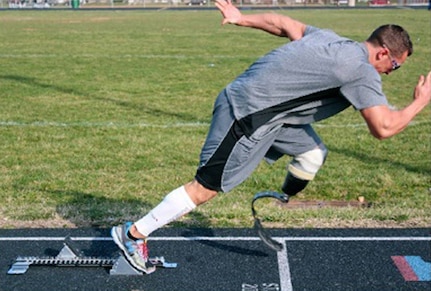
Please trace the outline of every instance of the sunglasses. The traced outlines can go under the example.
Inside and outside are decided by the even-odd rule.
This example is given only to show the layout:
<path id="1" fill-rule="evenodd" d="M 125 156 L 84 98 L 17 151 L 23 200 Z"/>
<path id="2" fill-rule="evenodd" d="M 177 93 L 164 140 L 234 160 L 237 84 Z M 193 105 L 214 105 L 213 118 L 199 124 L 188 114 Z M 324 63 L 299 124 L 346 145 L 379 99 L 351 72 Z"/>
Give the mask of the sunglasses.
<path id="1" fill-rule="evenodd" d="M 393 60 L 391 53 L 389 49 L 386 45 L 383 45 L 383 47 L 387 49 L 389 53 L 389 55 L 391 59 L 392 67 L 392 71 L 394 71 L 400 68 L 401 67 L 401 63 L 400 65 L 394 58 Z"/>
<path id="2" fill-rule="evenodd" d="M 400 68 L 401 66 L 401 65 L 397 63 L 397 61 L 392 58 L 391 57 L 392 67 L 392 71 L 394 71 Z"/>

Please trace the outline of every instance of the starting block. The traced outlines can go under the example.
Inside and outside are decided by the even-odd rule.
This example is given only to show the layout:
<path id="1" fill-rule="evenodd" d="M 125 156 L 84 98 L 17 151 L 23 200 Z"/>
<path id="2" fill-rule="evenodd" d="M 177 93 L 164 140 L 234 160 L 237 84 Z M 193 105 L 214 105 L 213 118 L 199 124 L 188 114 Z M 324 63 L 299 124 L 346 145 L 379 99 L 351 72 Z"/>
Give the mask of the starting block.
<path id="1" fill-rule="evenodd" d="M 41 266 L 51 266 L 74 267 L 111 267 L 109 274 L 112 275 L 143 275 L 144 273 L 133 267 L 127 260 L 121 252 L 118 258 L 87 257 L 78 256 L 66 242 L 57 256 L 53 257 L 17 257 L 15 261 L 11 266 L 7 274 L 14 275 L 24 274 L 29 269 L 30 265 Z M 148 259 L 155 267 L 170 268 L 176 268 L 178 263 L 170 263 L 165 261 L 164 257 L 154 257 Z"/>

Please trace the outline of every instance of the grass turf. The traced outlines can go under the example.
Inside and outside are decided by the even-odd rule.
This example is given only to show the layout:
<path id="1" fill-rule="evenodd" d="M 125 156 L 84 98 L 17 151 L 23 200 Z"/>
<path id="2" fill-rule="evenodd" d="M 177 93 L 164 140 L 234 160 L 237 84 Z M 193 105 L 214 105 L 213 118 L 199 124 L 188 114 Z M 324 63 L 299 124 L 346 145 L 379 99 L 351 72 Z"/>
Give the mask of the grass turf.
<path id="1" fill-rule="evenodd" d="M 193 178 L 201 145 L 205 139 L 214 100 L 218 92 L 260 56 L 287 41 L 259 31 L 232 26 L 220 26 L 221 17 L 217 11 L 0 11 L 0 128 L 1 140 L 0 223 L 3 227 L 29 226 L 109 226 L 121 221 L 137 219 L 159 202 L 167 192 Z M 336 208 L 284 210 L 269 200 L 259 212 L 273 227 L 406 226 L 428 227 L 431 220 L 430 173 L 430 111 L 427 107 L 402 134 L 384 141 L 375 140 L 369 133 L 358 112 L 349 109 L 336 117 L 314 125 L 329 149 L 328 160 L 316 178 L 296 199 L 350 201 L 362 196 L 373 205 L 369 209 Z M 389 76 L 383 76 L 384 89 L 392 105 L 401 108 L 410 102 L 419 74 L 426 74 L 429 69 L 430 45 L 429 12 L 425 10 L 392 9 L 324 10 L 303 9 L 279 11 L 310 24 L 331 29 L 354 40 L 363 41 L 379 24 L 396 23 L 405 27 L 411 35 L 416 50 L 402 68 Z M 229 194 L 223 194 L 173 225 L 203 227 L 247 227 L 251 226 L 250 200 L 256 192 L 269 189 L 278 190 L 285 176 L 286 157 L 271 166 L 262 163 L 248 180 Z"/>

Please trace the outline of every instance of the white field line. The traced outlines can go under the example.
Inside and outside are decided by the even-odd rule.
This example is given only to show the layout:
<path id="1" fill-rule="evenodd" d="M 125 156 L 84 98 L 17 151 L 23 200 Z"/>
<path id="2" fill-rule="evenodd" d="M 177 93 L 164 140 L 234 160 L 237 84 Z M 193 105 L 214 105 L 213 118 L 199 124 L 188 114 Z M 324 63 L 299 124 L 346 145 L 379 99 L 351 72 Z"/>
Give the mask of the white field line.
<path id="1" fill-rule="evenodd" d="M 203 122 L 171 123 L 164 124 L 146 123 L 132 123 L 110 122 L 57 122 L 41 121 L 31 122 L 9 121 L 0 121 L 0 127 L 62 127 L 66 128 L 70 127 L 109 128 L 174 128 L 181 127 L 179 128 L 207 127 L 211 124 Z M 315 127 L 324 128 L 353 128 L 366 127 L 366 123 L 338 124 L 321 124 L 317 123 L 312 125 Z M 413 121 L 408 125 L 412 126 L 430 123 L 429 121 Z"/>
<path id="2" fill-rule="evenodd" d="M 0 121 L 0 126 L 7 127 L 66 127 L 81 127 L 98 128 L 96 127 L 105 128 L 146 128 L 158 128 L 193 127 L 208 127 L 209 123 L 196 122 L 186 123 L 155 124 L 151 123 L 137 123 L 103 122 L 40 122 L 29 122 L 7 121 Z"/>
<path id="3" fill-rule="evenodd" d="M 31 58 L 35 59 L 52 58 L 96 58 L 123 59 L 137 58 L 144 59 L 224 59 L 228 58 L 232 59 L 243 58 L 257 58 L 261 56 L 249 55 L 250 56 L 227 55 L 170 55 L 148 54 L 84 54 L 75 54 L 77 55 L 69 54 L 0 54 L 0 58 L 19 59 L 24 59 Z"/>
<path id="4" fill-rule="evenodd" d="M 431 241 L 431 236 L 427 237 L 411 236 L 404 236 L 400 237 L 272 237 L 280 242 L 297 241 Z M 198 236 L 196 237 L 150 237 L 149 240 L 154 241 L 259 241 L 260 237 L 212 237 Z M 66 239 L 66 237 L 0 237 L 0 241 L 62 241 Z M 76 241 L 111 241 L 112 237 L 70 237 L 71 240 Z"/>

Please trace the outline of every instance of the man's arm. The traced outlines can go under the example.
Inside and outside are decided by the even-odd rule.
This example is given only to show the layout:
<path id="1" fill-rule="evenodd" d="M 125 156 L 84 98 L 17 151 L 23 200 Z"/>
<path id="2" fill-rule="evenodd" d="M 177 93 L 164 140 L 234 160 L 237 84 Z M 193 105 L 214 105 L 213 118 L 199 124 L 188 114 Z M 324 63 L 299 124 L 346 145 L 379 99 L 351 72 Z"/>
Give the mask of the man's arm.
<path id="1" fill-rule="evenodd" d="M 223 25 L 228 23 L 246 27 L 256 28 L 281 37 L 288 37 L 291 41 L 301 39 L 305 31 L 306 25 L 303 23 L 286 16 L 273 13 L 268 13 L 248 15 L 243 15 L 231 2 L 231 0 L 216 0 L 215 4 L 222 14 L 224 18 L 222 22 Z"/>
<path id="2" fill-rule="evenodd" d="M 431 97 L 431 73 L 430 71 L 426 77 L 420 76 L 418 83 L 415 88 L 414 95 L 414 99 L 411 104 L 399 111 L 394 111 L 384 105 L 371 107 L 361 110 L 361 114 L 366 121 L 370 131 L 373 136 L 379 139 L 387 138 L 397 134 L 402 131 L 417 114 L 429 104 Z"/>

